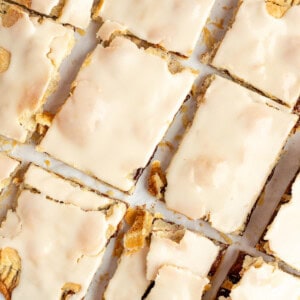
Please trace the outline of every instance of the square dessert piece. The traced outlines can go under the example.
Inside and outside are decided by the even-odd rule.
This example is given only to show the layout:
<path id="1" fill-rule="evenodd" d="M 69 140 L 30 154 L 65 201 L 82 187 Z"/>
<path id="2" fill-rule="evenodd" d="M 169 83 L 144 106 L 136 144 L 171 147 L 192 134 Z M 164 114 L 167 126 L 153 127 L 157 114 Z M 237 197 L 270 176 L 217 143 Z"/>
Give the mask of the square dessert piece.
<path id="1" fill-rule="evenodd" d="M 288 203 L 285 204 L 280 207 L 276 215 L 268 229 L 264 239 L 267 243 L 263 246 L 268 253 L 285 262 L 295 269 L 300 270 L 300 243 L 297 237 L 293 233 L 300 225 L 300 173 L 295 180 L 292 186 L 291 191 L 291 197 Z"/>
<path id="2" fill-rule="evenodd" d="M 168 223 L 162 220 L 155 220 L 152 225 L 153 217 L 146 211 L 138 209 L 133 224 L 123 239 L 123 251 L 116 271 L 109 283 L 104 295 L 105 300 L 110 300 L 167 299 L 180 299 L 193 299 L 198 300 L 209 282 L 208 275 L 219 262 L 221 258 L 222 251 L 221 250 L 222 246 L 218 245 L 197 233 L 188 230 L 181 226 Z"/>
<path id="3" fill-rule="evenodd" d="M 155 0 L 105 0 L 100 2 L 95 14 L 105 21 L 110 21 L 117 22 L 124 26 L 131 33 L 141 39 L 160 46 L 169 51 L 176 52 L 184 56 L 190 56 L 196 44 L 198 38 L 204 26 L 214 2 L 214 0 L 162 0 L 158 2 Z"/>
<path id="4" fill-rule="evenodd" d="M 7 186 L 9 185 L 12 176 L 15 172 L 20 163 L 20 162 L 2 153 L 0 153 L 0 192 Z"/>
<path id="5" fill-rule="evenodd" d="M 66 1 L 58 0 L 13 0 L 13 2 L 23 5 L 29 9 L 48 16 L 57 18 L 57 21 L 64 24 L 69 24 L 79 28 L 84 29 L 89 25 L 91 18 L 91 12 L 93 5 L 94 0 L 70 0 Z"/>
<path id="6" fill-rule="evenodd" d="M 128 192 L 132 190 L 142 170 L 146 166 L 184 100 L 190 91 L 196 75 L 194 71 L 177 66 L 174 68 L 175 61 L 169 61 L 159 55 L 151 48 L 146 49 L 140 48 L 125 36 L 118 36 L 107 46 L 98 45 L 92 54 L 88 56 L 73 85 L 72 93 L 54 119 L 38 149 L 47 153 L 123 191 Z M 172 70 L 169 69 L 168 63 L 172 64 Z"/>
<path id="7" fill-rule="evenodd" d="M 300 278 L 287 273 L 279 269 L 276 264 L 264 262 L 262 258 L 254 258 L 246 255 L 244 261 L 237 261 L 230 273 L 227 280 L 219 292 L 219 300 L 264 300 L 268 299 L 277 300 L 287 299 L 292 300 L 298 300 L 300 297 Z"/>
<path id="8" fill-rule="evenodd" d="M 126 210 L 125 204 L 79 188 L 76 184 L 65 180 L 32 164 L 25 175 L 24 186 L 18 197 L 16 211 L 8 211 L 6 219 L 1 225 L 0 232 L 0 292 L 8 299 L 69 299 L 82 299 L 85 295 L 92 279 L 101 262 L 108 240 L 114 233 Z"/>
<path id="9" fill-rule="evenodd" d="M 279 100 L 292 108 L 296 103 L 300 95 L 300 24 L 300 7 L 298 1 L 264 0 L 243 0 L 241 3 L 234 19 L 233 23 L 218 48 L 215 55 L 212 60 L 211 64 L 217 68 L 228 71 L 232 76 L 261 91 L 269 97 Z M 291 6 L 294 1 L 295 6 Z"/>
<path id="10" fill-rule="evenodd" d="M 40 111 L 47 97 L 55 88 L 58 78 L 58 69 L 63 59 L 70 51 L 72 47 L 74 39 L 73 32 L 71 29 L 58 24 L 51 20 L 35 16 L 31 16 L 15 6 L 5 4 L 0 0 L 0 113 L 0 135 L 7 138 L 11 138 L 20 142 L 24 142 L 35 129 L 36 125 L 35 118 L 35 114 Z"/>
<path id="11" fill-rule="evenodd" d="M 229 80 L 217 76 L 207 78 L 203 88 L 206 90 L 199 100 L 199 106 L 191 126 L 187 131 L 180 145 L 167 170 L 166 177 L 167 183 L 165 195 L 165 200 L 168 207 L 187 216 L 192 219 L 205 218 L 218 230 L 225 233 L 230 233 L 243 230 L 248 217 L 279 157 L 289 135 L 297 121 L 298 117 L 285 110 L 278 104 Z"/>

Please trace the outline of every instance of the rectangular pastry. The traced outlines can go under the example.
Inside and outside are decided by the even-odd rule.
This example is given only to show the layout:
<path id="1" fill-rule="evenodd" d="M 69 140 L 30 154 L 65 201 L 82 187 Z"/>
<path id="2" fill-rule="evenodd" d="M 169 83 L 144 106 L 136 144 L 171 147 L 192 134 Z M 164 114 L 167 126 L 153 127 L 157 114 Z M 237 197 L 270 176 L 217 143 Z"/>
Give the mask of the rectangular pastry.
<path id="1" fill-rule="evenodd" d="M 15 172 L 20 163 L 20 162 L 6 155 L 7 154 L 0 153 L 0 192 L 7 186 L 9 185 L 12 176 Z"/>
<path id="2" fill-rule="evenodd" d="M 300 95 L 300 54 L 299 50 L 300 44 L 300 10 L 299 1 L 263 0 L 246 0 L 241 2 L 232 24 L 221 43 L 217 47 L 215 55 L 212 59 L 211 64 L 217 68 L 228 71 L 232 76 L 261 91 L 266 95 L 282 102 L 290 107 L 294 107 Z"/>
<path id="3" fill-rule="evenodd" d="M 161 57 L 151 48 L 146 49 L 140 48 L 126 36 L 117 36 L 107 46 L 99 45 L 86 59 L 73 85 L 72 93 L 54 119 L 48 131 L 37 149 L 46 152 L 54 157 L 83 171 L 112 186 L 129 193 L 134 187 L 141 172 L 146 166 L 177 112 L 191 89 L 196 75 L 194 71 L 180 67 L 176 61 Z"/>
<path id="4" fill-rule="evenodd" d="M 91 12 L 93 5 L 94 0 L 70 0 L 66 1 L 58 0 L 13 0 L 13 2 L 24 6 L 31 10 L 35 11 L 44 15 L 56 18 L 58 22 L 65 24 L 69 24 L 79 28 L 83 29 L 87 28 L 90 22 L 91 18 Z"/>
<path id="5" fill-rule="evenodd" d="M 43 105 L 47 98 L 55 88 L 58 78 L 58 69 L 65 56 L 69 54 L 74 41 L 74 33 L 71 29 L 44 18 L 30 15 L 20 9 L 16 6 L 6 4 L 1 0 L 0 3 L 0 92 L 1 96 L 0 103 L 0 135 L 21 142 L 25 142 L 26 140 L 35 129 L 36 125 L 35 116 L 41 110 Z"/>
<path id="6" fill-rule="evenodd" d="M 287 299 L 292 300 L 298 300 L 300 297 L 300 278 L 287 273 L 279 269 L 275 263 L 270 263 L 264 262 L 262 258 L 253 257 L 241 255 L 229 273 L 228 278 L 223 284 L 223 286 L 219 291 L 219 297 L 216 299 L 223 300 L 264 300 L 268 299 L 277 300 Z"/>
<path id="7" fill-rule="evenodd" d="M 291 187 L 291 193 L 290 198 L 288 202 L 280 206 L 263 239 L 265 240 L 264 248 L 268 253 L 274 256 L 278 259 L 283 261 L 289 265 L 296 270 L 300 271 L 300 244 L 297 237 L 293 233 L 296 228 L 299 228 L 300 222 L 300 175 L 299 173 Z"/>
<path id="8" fill-rule="evenodd" d="M 16 209 L 8 211 L 6 219 L 0 226 L 0 291 L 6 299 L 70 299 L 82 299 L 85 295 L 92 279 L 101 262 L 107 243 L 116 230 L 126 211 L 126 205 L 122 203 L 79 188 L 75 183 L 65 180 L 34 165 L 31 165 L 25 175 L 23 188 L 18 196 Z"/>
<path id="9" fill-rule="evenodd" d="M 166 172 L 165 200 L 168 208 L 181 213 L 192 219 L 206 218 L 214 228 L 225 233 L 239 232 L 243 229 L 248 217 L 279 157 L 288 137 L 297 121 L 298 117 L 290 113 L 280 105 L 275 102 L 222 77 L 216 76 L 208 78 L 204 84 L 204 94 L 200 97 L 199 106 L 191 126 L 186 133 Z"/>
<path id="10" fill-rule="evenodd" d="M 190 56 L 194 49 L 199 36 L 204 26 L 214 2 L 214 0 L 163 0 L 159 1 L 159 6 L 156 0 L 122 0 L 121 2 L 117 0 L 105 0 L 100 2 L 96 10 L 95 15 L 105 21 L 117 22 L 124 26 L 128 31 L 137 37 L 150 43 L 158 45 L 169 51 L 175 52 L 185 56 Z"/>
<path id="11" fill-rule="evenodd" d="M 168 223 L 160 219 L 156 219 L 148 212 L 138 208 L 132 225 L 123 238 L 123 251 L 116 271 L 109 283 L 104 295 L 105 300 L 109 300 L 168 299 L 181 299 L 193 299 L 197 300 L 207 287 L 211 273 L 216 265 L 220 262 L 222 253 L 224 246 L 218 245 L 207 238 L 197 233 L 188 230 L 181 226 Z"/>

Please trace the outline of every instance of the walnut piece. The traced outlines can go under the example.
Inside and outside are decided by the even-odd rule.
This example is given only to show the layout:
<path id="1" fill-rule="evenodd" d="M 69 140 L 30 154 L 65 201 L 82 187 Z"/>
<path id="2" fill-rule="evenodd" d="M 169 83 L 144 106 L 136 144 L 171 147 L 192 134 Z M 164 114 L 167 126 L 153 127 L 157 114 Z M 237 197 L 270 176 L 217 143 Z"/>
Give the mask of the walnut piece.
<path id="1" fill-rule="evenodd" d="M 159 161 L 154 161 L 151 166 L 150 173 L 148 180 L 148 192 L 153 196 L 160 200 L 163 199 L 163 192 L 165 187 L 167 183 L 166 177 L 161 167 L 161 165 Z"/>
<path id="2" fill-rule="evenodd" d="M 287 11 L 293 6 L 298 5 L 300 4 L 300 0 L 266 0 L 266 8 L 269 14 L 274 17 L 277 18 L 282 18 Z"/>
<path id="3" fill-rule="evenodd" d="M 16 250 L 11 248 L 5 248 L 0 250 L 0 293 L 2 293 L 6 300 L 11 298 L 11 294 L 14 288 L 18 285 L 20 277 L 21 267 L 21 260 Z"/>

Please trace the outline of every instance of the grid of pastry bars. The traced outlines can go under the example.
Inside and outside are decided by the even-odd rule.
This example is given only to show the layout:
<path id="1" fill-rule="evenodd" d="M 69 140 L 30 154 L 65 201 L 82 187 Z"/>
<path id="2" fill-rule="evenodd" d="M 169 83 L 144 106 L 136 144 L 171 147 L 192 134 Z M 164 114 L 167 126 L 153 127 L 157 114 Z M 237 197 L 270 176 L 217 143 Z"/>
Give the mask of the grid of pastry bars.
<path id="1" fill-rule="evenodd" d="M 300 13 L 297 1 L 291 4 L 246 0 L 235 15 L 235 1 L 163 1 L 160 9 L 154 7 L 152 1 L 140 1 L 131 16 L 132 3 L 107 0 L 100 3 L 84 1 L 76 7 L 71 4 L 35 1 L 17 1 L 21 8 L 1 0 L 0 57 L 1 122 L 2 148 L 8 155 L 1 154 L 0 188 L 4 190 L 1 210 L 2 222 L 1 257 L 8 257 L 1 272 L 2 294 L 7 297 L 49 297 L 49 291 L 55 291 L 51 297 L 97 299 L 105 293 L 105 299 L 129 299 L 131 288 L 136 292 L 134 299 L 152 299 L 167 298 L 186 289 L 196 300 L 202 292 L 204 299 L 214 299 L 219 291 L 219 296 L 243 297 L 243 284 L 247 285 L 247 275 L 256 270 L 267 272 L 270 267 L 293 293 L 290 298 L 299 296 L 298 278 L 277 271 L 277 266 L 243 256 L 245 266 L 238 268 L 243 277 L 229 270 L 242 251 L 254 257 L 261 256 L 267 261 L 279 260 L 280 269 L 298 276 L 297 245 L 291 240 L 283 239 L 298 223 L 289 224 L 297 205 L 297 173 L 300 155 L 297 128 L 296 104 L 299 97 L 299 27 Z M 35 263 L 44 274 L 51 268 L 51 259 L 46 265 L 42 262 L 43 250 L 52 248 L 44 257 L 56 256 L 56 266 L 64 266 L 63 278 L 49 280 L 48 287 L 41 283 L 39 292 L 34 287 L 38 276 L 30 269 Z M 62 241 L 53 246 L 50 240 L 57 235 L 61 239 L 75 235 L 67 247 Z M 127 280 L 128 295 L 115 294 Z M 59 216 L 66 221 L 64 230 L 58 225 L 50 229 L 51 222 L 59 224 Z M 264 25 L 263 30 L 246 21 L 249 17 Z M 115 255 L 119 243 L 123 244 L 118 264 Z M 146 264 L 147 274 L 139 274 L 139 264 Z M 171 279 L 178 283 L 173 291 L 165 287 L 172 286 Z M 11 178 L 21 192 L 16 192 L 10 182 Z M 203 259 L 208 266 L 194 266 Z M 265 290 L 258 290 L 256 297 L 263 297 Z M 23 267 L 26 275 L 14 271 Z M 82 241 L 78 232 L 89 237 Z M 126 210 L 124 202 L 130 207 L 123 222 Z M 38 215 L 37 224 L 29 222 Z M 136 274 L 140 275 L 141 281 L 133 280 Z M 66 260 L 63 251 L 73 257 Z M 16 222 L 17 218 L 22 226 L 21 232 Z M 119 223 L 131 227 L 126 231 Z M 36 239 L 30 245 L 32 232 Z M 156 257 L 164 251 L 167 257 Z M 36 257 L 32 258 L 29 244 Z M 95 20 L 90 23 L 91 11 Z M 206 21 L 205 27 L 197 41 L 200 32 Z M 232 288 L 237 282 L 239 289 Z"/>

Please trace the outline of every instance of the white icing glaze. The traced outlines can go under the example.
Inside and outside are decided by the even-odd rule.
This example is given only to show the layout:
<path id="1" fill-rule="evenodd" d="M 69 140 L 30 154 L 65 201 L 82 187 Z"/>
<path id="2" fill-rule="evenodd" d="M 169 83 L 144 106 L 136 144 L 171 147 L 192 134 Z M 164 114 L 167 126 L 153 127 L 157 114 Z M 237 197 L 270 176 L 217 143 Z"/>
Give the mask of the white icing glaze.
<path id="1" fill-rule="evenodd" d="M 6 221 L 1 226 L 0 248 L 10 247 L 17 251 L 21 259 L 21 266 L 20 281 L 17 287 L 13 290 L 12 299 L 51 299 L 56 300 L 61 298 L 63 284 L 70 283 L 80 284 L 81 290 L 71 298 L 80 300 L 85 294 L 95 272 L 100 265 L 107 240 L 107 233 L 110 226 L 110 218 L 101 211 L 84 211 L 78 207 L 47 200 L 44 195 L 35 193 L 25 190 L 20 194 L 16 211 L 8 213 Z M 125 211 L 124 209 L 118 220 L 114 220 L 114 228 L 119 223 Z"/>
<path id="2" fill-rule="evenodd" d="M 300 224 L 300 173 L 296 179 L 292 187 L 292 197 L 290 201 L 286 204 L 281 207 L 264 238 L 266 240 L 269 242 L 269 248 L 272 254 L 284 261 L 295 269 L 300 270 L 300 243 L 297 237 L 291 233 L 297 228 L 299 228 Z"/>
<path id="3" fill-rule="evenodd" d="M 174 74 L 169 72 L 167 63 L 164 59 L 137 47 L 134 43 L 123 37 L 116 37 L 108 48 L 98 45 L 86 64 L 81 70 L 75 82 L 76 88 L 54 119 L 50 128 L 41 143 L 39 149 L 122 190 L 129 191 L 134 187 L 135 182 L 134 178 L 137 169 L 145 167 L 153 153 L 156 146 L 162 138 L 191 88 L 196 75 L 189 70 Z"/>
<path id="4" fill-rule="evenodd" d="M 93 4 L 93 0 L 65 0 L 63 5 L 62 10 L 58 19 L 59 22 L 68 24 L 84 29 L 87 27 L 90 22 L 91 16 L 91 11 Z M 22 0 L 15 0 L 15 2 L 20 3 L 37 12 L 47 15 L 51 15 L 53 9 L 59 4 L 60 0 L 31 0 L 26 3 Z"/>
<path id="5" fill-rule="evenodd" d="M 141 299 L 150 283 L 150 281 L 146 279 L 146 258 L 148 251 L 148 247 L 144 247 L 137 252 L 130 254 L 124 253 L 121 257 L 116 271 L 114 275 L 110 281 L 105 292 L 104 296 L 105 300 L 124 300 Z"/>
<path id="6" fill-rule="evenodd" d="M 193 232 L 186 230 L 184 235 L 180 242 L 178 243 L 167 238 L 164 238 L 155 233 L 152 234 L 150 248 L 147 258 L 147 278 L 150 280 L 154 280 L 157 275 L 159 269 L 164 265 L 175 265 L 178 267 L 184 268 L 189 270 L 195 274 L 202 277 L 206 277 L 218 255 L 219 250 L 219 246 L 215 245 L 212 241 L 207 238 Z"/>
<path id="7" fill-rule="evenodd" d="M 187 132 L 167 171 L 167 185 L 165 199 L 168 207 L 184 214 L 193 219 L 202 218 L 208 215 L 212 226 L 221 231 L 227 233 L 242 229 L 247 218 L 278 158 L 289 134 L 297 120 L 298 116 L 271 107 L 272 101 L 221 77 L 216 77 L 207 90 L 204 99 L 196 113 L 192 126 Z"/>
<path id="8" fill-rule="evenodd" d="M 87 28 L 90 22 L 91 16 L 91 11 L 93 4 L 94 0 L 67 0 L 63 8 L 61 15 L 58 20 L 63 23 L 67 23 L 83 29 Z M 39 0 L 42 1 L 46 1 L 44 0 Z"/>
<path id="9" fill-rule="evenodd" d="M 8 182 L 7 182 L 16 169 L 20 163 L 14 159 L 13 159 L 2 153 L 0 153 L 0 192 L 6 186 Z"/>
<path id="10" fill-rule="evenodd" d="M 7 70 L 0 74 L 0 134 L 6 137 L 14 139 L 21 142 L 25 142 L 28 132 L 28 124 L 35 112 L 37 112 L 43 102 L 43 97 L 52 78 L 56 76 L 56 70 L 62 60 L 69 52 L 73 38 L 73 31 L 45 18 L 40 23 L 38 17 L 29 17 L 26 13 L 22 13 L 22 15 L 12 27 L 4 27 L 0 17 L 0 46 L 11 54 L 11 58 L 9 66 Z"/>
<path id="11" fill-rule="evenodd" d="M 292 6 L 282 18 L 276 19 L 267 12 L 266 5 L 264 0 L 243 0 L 235 19 L 234 23 L 227 33 L 219 48 L 212 62 L 214 66 L 228 70 L 234 75 L 242 79 L 246 82 L 268 94 L 276 97 L 292 107 L 294 106 L 300 94 L 300 54 L 299 50 L 300 46 L 300 5 Z"/>
<path id="12" fill-rule="evenodd" d="M 99 38 L 104 41 L 108 41 L 113 33 L 118 32 L 124 32 L 126 31 L 126 27 L 116 22 L 112 21 L 106 21 L 100 28 L 98 32 L 97 33 L 97 38 Z"/>
<path id="13" fill-rule="evenodd" d="M 300 279 L 288 274 L 269 264 L 263 262 L 262 266 L 258 267 L 251 266 L 248 270 L 246 270 L 239 283 L 235 286 L 233 288 L 230 295 L 230 300 L 267 300 L 265 299 L 280 300 L 284 299 L 293 300 L 299 300 L 300 296 Z"/>
<path id="14" fill-rule="evenodd" d="M 27 171 L 25 175 L 24 182 L 26 186 L 29 186 L 37 190 L 51 198 L 68 204 L 73 204 L 82 208 L 86 210 L 95 210 L 98 208 L 104 207 L 114 203 L 114 201 L 106 197 L 98 195 L 97 194 L 87 190 L 85 190 L 78 185 L 65 180 L 59 177 L 52 173 L 50 173 L 45 170 L 34 165 L 31 165 Z"/>
<path id="15" fill-rule="evenodd" d="M 209 15 L 212 6 L 214 2 L 213 0 L 162 0 L 158 2 L 155 0 L 104 0 L 99 15 L 104 20 L 116 21 L 128 28 L 128 30 L 138 37 L 151 43 L 160 45 L 168 50 L 180 53 L 186 56 L 191 54 L 196 44 L 199 35 Z"/>
<path id="16" fill-rule="evenodd" d="M 155 284 L 146 298 L 148 300 L 159 300 L 163 299 L 182 300 L 200 300 L 203 293 L 204 288 L 210 281 L 206 278 L 200 277 L 195 275 L 187 270 L 172 266 L 165 265 L 161 267 L 155 280 Z"/>

